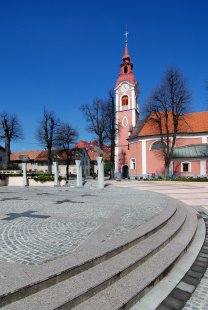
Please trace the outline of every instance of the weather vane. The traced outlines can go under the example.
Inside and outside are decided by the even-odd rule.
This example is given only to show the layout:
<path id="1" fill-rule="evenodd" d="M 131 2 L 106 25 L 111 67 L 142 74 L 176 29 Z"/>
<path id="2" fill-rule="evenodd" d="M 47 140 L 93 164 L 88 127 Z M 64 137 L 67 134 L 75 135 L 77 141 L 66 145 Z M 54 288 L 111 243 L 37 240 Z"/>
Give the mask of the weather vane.
<path id="1" fill-rule="evenodd" d="M 125 43 L 127 47 L 128 41 L 128 36 L 129 32 L 127 30 L 127 24 L 126 27 L 126 32 L 124 34 L 125 38 L 126 36 Z"/>

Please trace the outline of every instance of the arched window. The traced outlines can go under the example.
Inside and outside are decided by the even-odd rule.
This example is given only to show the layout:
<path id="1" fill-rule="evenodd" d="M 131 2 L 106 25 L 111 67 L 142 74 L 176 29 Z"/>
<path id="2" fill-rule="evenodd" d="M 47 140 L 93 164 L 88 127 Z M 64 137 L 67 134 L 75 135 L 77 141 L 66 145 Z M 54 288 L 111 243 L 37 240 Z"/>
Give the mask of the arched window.
<path id="1" fill-rule="evenodd" d="M 128 71 L 128 67 L 126 66 L 124 66 L 124 73 L 127 73 Z"/>
<path id="2" fill-rule="evenodd" d="M 124 106 L 128 105 L 128 96 L 126 95 L 125 94 L 122 98 L 122 106 Z"/>
<path id="3" fill-rule="evenodd" d="M 130 161 L 130 169 L 135 170 L 136 168 L 136 162 L 135 158 L 132 158 Z"/>
<path id="4" fill-rule="evenodd" d="M 158 141 L 154 142 L 151 146 L 151 150 L 159 150 L 163 148 L 163 145 L 161 141 Z"/>

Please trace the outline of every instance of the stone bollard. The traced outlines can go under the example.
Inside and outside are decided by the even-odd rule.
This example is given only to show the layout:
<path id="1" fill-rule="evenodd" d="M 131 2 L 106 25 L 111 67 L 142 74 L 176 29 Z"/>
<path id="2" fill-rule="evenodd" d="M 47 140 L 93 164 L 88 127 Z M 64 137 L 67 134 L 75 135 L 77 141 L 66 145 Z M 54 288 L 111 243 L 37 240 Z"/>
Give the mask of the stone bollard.
<path id="1" fill-rule="evenodd" d="M 27 162 L 22 162 L 22 166 L 23 176 L 23 185 L 24 187 L 28 186 L 27 173 Z"/>
<path id="2" fill-rule="evenodd" d="M 77 176 L 77 182 L 76 186 L 78 187 L 82 187 L 83 186 L 82 181 L 82 171 L 81 160 L 75 160 L 76 164 Z"/>
<path id="3" fill-rule="evenodd" d="M 59 168 L 58 161 L 54 161 L 53 163 L 54 177 L 54 187 L 56 187 L 60 186 L 59 177 Z"/>
<path id="4" fill-rule="evenodd" d="M 104 189 L 104 170 L 103 157 L 97 157 L 96 160 L 97 160 L 98 168 L 98 182 L 97 187 L 100 189 Z"/>

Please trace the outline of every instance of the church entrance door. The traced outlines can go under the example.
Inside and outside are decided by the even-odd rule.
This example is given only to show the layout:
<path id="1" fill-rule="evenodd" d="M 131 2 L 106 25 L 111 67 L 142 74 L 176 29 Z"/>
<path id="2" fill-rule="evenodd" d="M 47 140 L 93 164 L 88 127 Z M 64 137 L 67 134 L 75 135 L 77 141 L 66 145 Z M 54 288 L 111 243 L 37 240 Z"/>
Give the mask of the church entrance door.
<path id="1" fill-rule="evenodd" d="M 122 178 L 125 179 L 129 177 L 129 169 L 128 165 L 124 165 L 122 168 Z"/>

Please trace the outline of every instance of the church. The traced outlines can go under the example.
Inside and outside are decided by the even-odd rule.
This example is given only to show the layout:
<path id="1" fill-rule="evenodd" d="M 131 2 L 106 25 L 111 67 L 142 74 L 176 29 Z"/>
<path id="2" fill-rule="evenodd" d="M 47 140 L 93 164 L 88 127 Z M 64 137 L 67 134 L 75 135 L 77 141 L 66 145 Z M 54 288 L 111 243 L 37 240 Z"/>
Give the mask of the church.
<path id="1" fill-rule="evenodd" d="M 116 139 L 115 156 L 115 172 L 120 172 L 123 178 L 155 178 L 164 175 L 164 160 L 161 154 L 161 142 L 158 128 L 148 120 L 144 121 L 140 120 L 139 115 L 139 106 L 138 102 L 139 92 L 139 85 L 135 78 L 133 71 L 133 65 L 129 54 L 127 41 L 126 39 L 124 53 L 120 67 L 120 71 L 115 88 L 116 116 L 116 122 L 118 130 Z M 208 111 L 203 112 L 196 112 L 183 115 L 183 121 L 177 134 L 175 147 L 170 167 L 170 174 L 173 176 L 191 176 L 195 177 L 208 175 Z"/>

